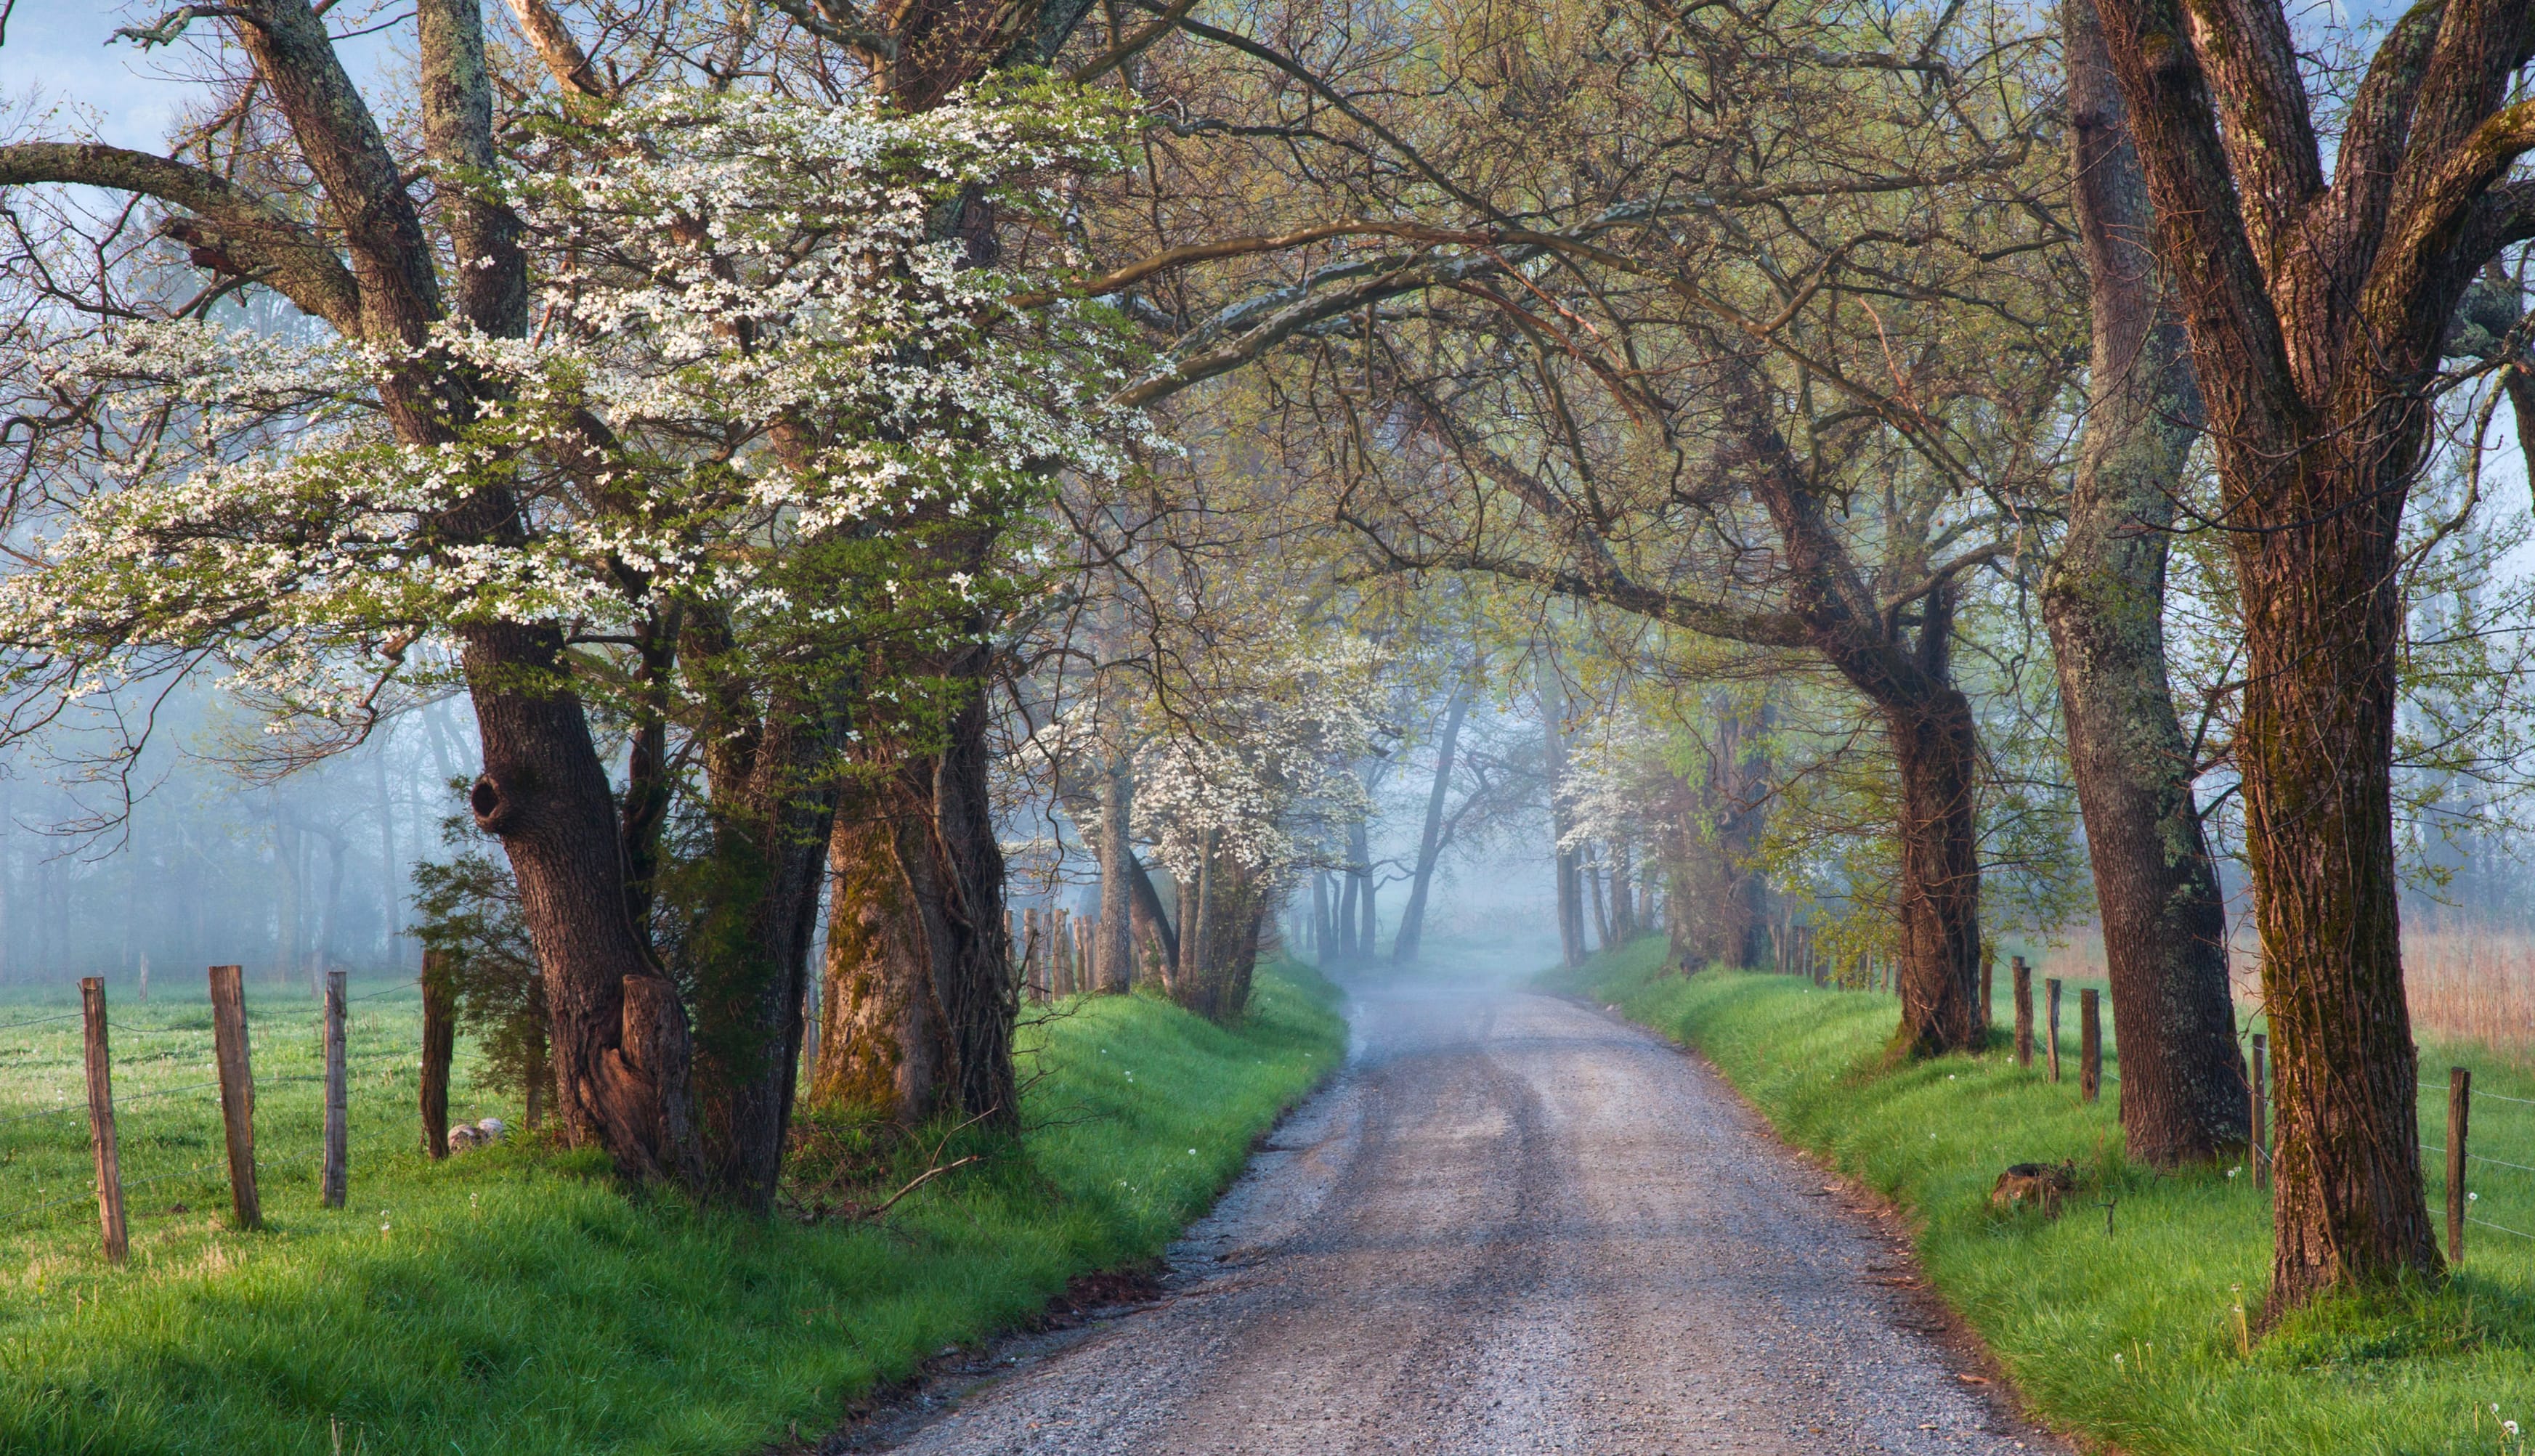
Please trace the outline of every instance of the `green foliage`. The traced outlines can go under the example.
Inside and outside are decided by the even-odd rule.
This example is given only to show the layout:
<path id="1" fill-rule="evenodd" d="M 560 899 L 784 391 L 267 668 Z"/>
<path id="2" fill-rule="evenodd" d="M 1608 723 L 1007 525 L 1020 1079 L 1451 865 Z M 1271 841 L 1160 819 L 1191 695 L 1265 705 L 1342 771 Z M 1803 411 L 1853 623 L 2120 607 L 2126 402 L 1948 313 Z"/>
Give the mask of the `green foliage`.
<path id="1" fill-rule="evenodd" d="M 547 1051 L 548 1019 L 538 968 L 508 861 L 495 858 L 477 843 L 463 845 L 449 861 L 416 863 L 413 870 L 419 918 L 413 932 L 426 950 L 439 953 L 457 992 L 460 1030 L 476 1039 L 485 1085 L 523 1101 L 551 1082 Z"/>
<path id="2" fill-rule="evenodd" d="M 1665 973 L 1660 942 L 1646 941 L 1592 962 L 1564 982 L 1702 1052 L 1797 1144 L 1815 1151 L 1909 1210 L 1930 1279 L 1995 1350 L 2037 1416 L 2138 1456 L 2316 1452 L 2447 1456 L 2517 1451 L 2499 1422 L 2535 1426 L 2535 1242 L 2476 1226 L 2463 1270 L 2442 1286 L 2320 1304 L 2280 1323 L 2245 1353 L 2238 1318 L 2257 1324 L 2271 1250 L 2265 1196 L 2224 1169 L 2161 1178 L 2123 1159 L 2116 1111 L 2117 1047 L 2108 1053 L 2107 1100 L 2090 1108 L 2037 1067 L 2017 1069 L 2008 1049 L 1892 1066 L 1882 1058 L 1895 1010 L 1889 996 L 1823 991 L 1789 978 L 1706 972 L 1690 979 Z M 1992 1213 L 1985 1196 L 2007 1163 L 2069 1160 L 2078 1164 L 2080 1190 L 2062 1219 Z M 2504 1103 L 2477 1118 L 2476 1142 L 2492 1156 L 2535 1167 L 2535 1116 Z M 2535 1180 L 2491 1170 L 2477 1205 L 2494 1222 L 2535 1232 Z M 2466 1050 L 2453 1057 L 2476 1067 L 2476 1085 L 2514 1098 L 2535 1097 L 2535 1075 Z M 2427 1117 L 2442 1118 L 2442 1092 L 2425 1096 Z"/>
<path id="3" fill-rule="evenodd" d="M 1344 1036 L 1325 985 L 1292 968 L 1263 971 L 1248 1021 L 1220 1028 L 1150 998 L 1091 998 L 1035 1027 L 1036 1067 L 1020 1141 L 979 1143 L 990 1160 L 934 1182 L 879 1223 L 760 1221 L 621 1194 L 594 1159 L 513 1142 L 430 1166 L 413 1150 L 412 992 L 356 1002 L 355 1056 L 393 1051 L 355 1079 L 351 1209 L 321 1209 L 313 1167 L 267 1172 L 268 1233 L 241 1237 L 222 1228 L 215 1172 L 180 1186 L 191 1213 L 169 1216 L 164 1184 L 137 1208 L 132 1266 L 109 1271 L 96 1252 L 93 1209 L 79 1205 L 0 1228 L 0 1450 L 16 1453 L 308 1453 L 350 1452 L 759 1452 L 795 1423 L 807 1433 L 835 1423 L 843 1405 L 951 1342 L 974 1342 L 1025 1319 L 1073 1276 L 1152 1256 L 1241 1170 L 1252 1139 L 1339 1062 Z M 0 1204 L 82 1182 L 85 1130 L 75 1117 L 0 1125 Z M 314 1054 L 312 1005 L 251 993 L 260 1078 L 296 1075 Z M 315 1145 L 318 1087 L 278 1078 L 258 1096 L 259 1155 L 278 1164 Z M 67 1038 L 32 1031 L 43 1073 L 0 1080 L 0 1118 L 36 1109 L 77 1078 L 77 1022 Z M 452 1113 L 516 1112 L 488 1097 L 480 1047 L 463 1047 Z M 927 1154 L 927 1143 L 884 1149 L 858 1173 L 879 1187 Z M 188 1114 L 172 1099 L 131 1106 L 128 1138 Z M 155 1028 L 201 1010 L 162 1000 L 116 1014 Z M 196 1119 L 188 1162 L 217 1155 L 216 1134 Z M 199 1078 L 190 1062 L 167 1072 L 169 1086 Z"/>

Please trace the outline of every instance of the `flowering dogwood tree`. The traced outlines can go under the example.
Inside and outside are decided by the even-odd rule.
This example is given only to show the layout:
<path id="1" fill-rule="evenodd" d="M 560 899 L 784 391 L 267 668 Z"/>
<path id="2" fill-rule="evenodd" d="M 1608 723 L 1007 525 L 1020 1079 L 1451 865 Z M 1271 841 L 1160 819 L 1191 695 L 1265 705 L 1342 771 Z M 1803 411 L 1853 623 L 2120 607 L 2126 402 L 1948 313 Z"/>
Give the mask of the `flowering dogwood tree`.
<path id="1" fill-rule="evenodd" d="M 1095 105 L 1021 83 L 947 93 L 922 111 L 669 87 L 517 117 L 496 151 L 480 16 L 468 0 L 426 0 L 417 17 L 430 205 L 423 204 L 306 4 L 270 0 L 220 14 L 275 111 L 287 165 L 319 181 L 317 220 L 205 167 L 89 144 L 37 142 L 0 148 L 0 185 L 76 182 L 151 198 L 198 266 L 287 298 L 311 323 L 283 341 L 216 327 L 199 312 L 60 334 L 39 305 L 11 368 L 32 429 L 0 606 L 14 722 L 23 729 L 137 677 L 215 670 L 278 709 L 278 727 L 363 726 L 401 687 L 462 686 L 474 701 L 486 757 L 470 808 L 509 853 L 547 985 L 561 1123 L 634 1172 L 667 1172 L 763 1203 L 778 1167 L 823 842 L 847 746 L 921 731 L 940 696 L 906 662 L 975 642 L 988 614 L 1021 584 L 1027 515 L 1054 469 L 1115 470 L 1117 352 L 1098 310 L 1054 300 L 1045 263 L 996 248 L 997 222 L 1047 211 L 1046 178 L 1111 164 L 1115 120 Z M 663 821 L 678 795 L 693 796 L 707 848 L 674 965 L 649 936 Z M 632 734 L 621 801 L 590 739 L 590 708 Z"/>
<path id="2" fill-rule="evenodd" d="M 1173 721 L 1173 731 L 1155 735 L 1139 755 L 1137 816 L 1159 860 L 1181 884 L 1181 962 L 1170 987 L 1176 1000 L 1208 1015 L 1236 1014 L 1246 1002 L 1262 923 L 1336 823 L 1360 820 L 1372 808 L 1354 767 L 1369 752 L 1379 728 L 1375 683 L 1384 659 L 1377 649 L 1353 636 L 1283 628 L 1266 644 L 1252 669 Z"/>

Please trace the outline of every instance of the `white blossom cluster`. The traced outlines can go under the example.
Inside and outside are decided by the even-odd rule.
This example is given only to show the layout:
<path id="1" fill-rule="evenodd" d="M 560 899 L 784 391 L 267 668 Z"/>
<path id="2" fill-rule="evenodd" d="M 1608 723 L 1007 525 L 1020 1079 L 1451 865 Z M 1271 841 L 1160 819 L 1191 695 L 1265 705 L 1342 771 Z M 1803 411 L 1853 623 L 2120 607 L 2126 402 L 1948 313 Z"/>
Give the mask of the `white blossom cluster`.
<path id="1" fill-rule="evenodd" d="M 1566 772 L 1553 790 L 1568 826 L 1559 843 L 1560 849 L 1578 853 L 1596 842 L 1636 842 L 1647 837 L 1649 809 L 1664 799 L 1674 778 L 1665 758 L 1672 748 L 1670 735 L 1625 704 L 1594 723 L 1569 743 Z"/>
<path id="2" fill-rule="evenodd" d="M 20 524 L 17 571 L 0 580 L 0 630 L 21 680 L 72 660 L 102 682 L 133 652 L 199 651 L 227 662 L 244 685 L 309 711 L 337 712 L 405 662 L 445 661 L 446 635 L 474 621 L 551 624 L 587 638 L 622 633 L 672 598 L 712 604 L 736 623 L 793 636 L 911 588 L 865 549 L 854 592 L 803 570 L 804 546 L 932 521 L 1001 526 L 1027 516 L 1059 468 L 1114 477 L 1142 421 L 1101 406 L 1129 364 L 1104 311 L 1059 298 L 1045 270 L 998 266 L 944 220 L 995 208 L 1006 216 L 1049 207 L 1048 174 L 1115 165 L 1117 119 L 1099 103 L 1044 91 L 962 97 L 923 114 L 680 91 L 615 109 L 591 126 L 554 124 L 496 180 L 527 226 L 535 300 L 529 337 L 491 338 L 453 324 L 410 349 L 338 338 L 295 344 L 193 321 L 121 328 L 39 363 L 54 389 L 96 394 L 102 448 L 52 482 L 57 510 Z M 424 379 L 449 440 L 418 446 L 392 429 L 384 383 Z M 511 503 L 502 529 L 466 523 L 488 498 Z M 922 585 L 964 595 L 981 585 L 964 572 Z"/>
<path id="3" fill-rule="evenodd" d="M 1307 861 L 1319 827 L 1369 813 L 1371 805 L 1353 766 L 1367 754 L 1379 725 L 1373 681 L 1381 661 L 1374 648 L 1355 638 L 1306 640 L 1292 633 L 1248 689 L 1210 705 L 1204 728 L 1159 736 L 1147 744 L 1138 758 L 1137 819 L 1156 845 L 1155 858 L 1185 884 L 1193 880 L 1211 841 L 1216 856 L 1239 863 L 1265 880 L 1274 880 Z"/>

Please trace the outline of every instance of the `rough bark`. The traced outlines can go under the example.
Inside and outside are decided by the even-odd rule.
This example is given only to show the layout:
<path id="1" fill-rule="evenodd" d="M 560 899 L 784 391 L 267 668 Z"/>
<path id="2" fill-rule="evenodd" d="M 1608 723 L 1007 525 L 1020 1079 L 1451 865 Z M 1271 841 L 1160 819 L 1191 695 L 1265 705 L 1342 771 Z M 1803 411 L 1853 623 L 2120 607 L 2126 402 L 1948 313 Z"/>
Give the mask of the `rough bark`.
<path id="1" fill-rule="evenodd" d="M 2247 681 L 2235 746 L 2263 957 L 2262 986 L 2279 1077 L 2272 1307 L 2290 1307 L 2331 1288 L 2378 1284 L 2442 1268 L 2423 1194 L 2415 1115 L 2416 1069 L 2402 981 L 2390 786 L 2402 512 L 2426 437 L 2440 339 L 2477 269 L 2503 245 L 2535 233 L 2524 185 L 2504 181 L 2535 131 L 2509 91 L 2529 44 L 2524 7 L 2467 0 L 2416 7 L 2393 23 L 2343 119 L 2339 157 L 2326 172 L 2288 21 L 2274 0 L 2187 14 L 2177 0 L 2098 0 L 2108 47 L 2126 103 L 2207 409 L 2241 601 Z"/>
<path id="2" fill-rule="evenodd" d="M 688 1088 L 659 1089 L 622 1054 L 625 986 L 629 979 L 661 975 L 626 911 L 614 804 L 578 699 L 558 689 L 537 692 L 519 682 L 522 665 L 551 673 L 561 640 L 551 629 L 487 624 L 466 633 L 464 656 L 485 762 L 468 800 L 477 828 L 500 838 L 513 870 L 546 992 L 557 1114 L 569 1144 L 602 1146 L 632 1176 L 701 1175 L 701 1150 L 670 1137 L 657 1110 L 688 1111 Z M 684 1066 L 689 1059 L 678 1055 L 661 1063 Z"/>
<path id="3" fill-rule="evenodd" d="M 2195 763 L 2169 690 L 2162 615 L 2168 545 L 2200 409 L 2181 322 L 2166 310 L 2152 247 L 2154 220 L 2091 0 L 2073 0 L 2063 9 L 2077 220 L 2087 262 L 2091 326 L 2090 396 L 2068 510 L 2068 529 L 2043 577 L 2042 610 L 2053 643 L 2071 768 L 2083 818 L 2122 1054 L 2119 1105 L 2128 1154 L 2161 1170 L 2232 1155 L 2249 1137 L 2249 1102 L 2229 991 L 2224 904 L 2193 793 Z"/>
<path id="4" fill-rule="evenodd" d="M 1014 977 L 1004 915 L 1004 848 L 994 832 L 994 801 L 988 788 L 992 750 L 986 738 L 986 674 L 992 659 L 986 646 L 972 646 L 949 661 L 943 676 L 960 692 L 938 752 L 909 762 L 898 774 L 908 802 L 921 808 L 897 819 L 897 855 L 920 909 L 933 962 L 933 995 L 940 1003 L 951 1061 L 951 1104 L 961 1116 L 1001 1129 L 1020 1123 L 1020 1087 L 1012 1069 L 1012 1025 L 1020 1010 L 1020 977 Z"/>
<path id="5" fill-rule="evenodd" d="M 771 1206 L 797 1083 L 809 953 L 816 930 L 819 871 L 836 814 L 826 777 L 837 744 L 825 710 L 800 702 L 782 682 L 761 695 L 758 684 L 725 678 L 720 668 L 732 647 L 716 617 L 695 610 L 687 615 L 685 654 L 699 721 L 710 825 L 710 862 L 687 872 L 702 880 L 702 904 L 687 937 L 687 970 L 694 1022 L 694 1095 L 711 1187 L 721 1198 L 758 1211 Z"/>
<path id="6" fill-rule="evenodd" d="M 1409 964 L 1418 958 L 1423 922 L 1432 880 L 1446 841 L 1446 810 L 1459 736 L 1474 691 L 1474 684 L 1466 673 L 1456 684 L 1447 708 L 1443 729 L 1437 741 L 1437 762 L 1421 831 L 1419 853 L 1391 951 L 1393 964 Z"/>
<path id="7" fill-rule="evenodd" d="M 941 1111 L 944 1067 L 951 1057 L 944 1020 L 932 992 L 929 948 L 913 906 L 913 890 L 897 856 L 897 821 L 884 793 L 860 782 L 837 806 L 829 843 L 832 911 L 827 934 L 819 1061 L 812 1073 L 811 1100 L 820 1108 L 865 1112 L 905 1126 L 920 1122 Z"/>

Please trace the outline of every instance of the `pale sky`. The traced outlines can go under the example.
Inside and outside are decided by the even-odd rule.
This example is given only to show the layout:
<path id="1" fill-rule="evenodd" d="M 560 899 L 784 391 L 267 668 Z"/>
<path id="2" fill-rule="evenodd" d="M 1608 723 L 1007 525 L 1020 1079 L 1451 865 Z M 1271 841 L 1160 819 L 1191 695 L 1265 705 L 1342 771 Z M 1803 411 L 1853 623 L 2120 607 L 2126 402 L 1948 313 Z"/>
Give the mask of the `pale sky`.
<path id="1" fill-rule="evenodd" d="M 173 75 L 188 59 L 182 44 L 144 52 L 136 42 L 111 39 L 117 27 L 152 24 L 174 4 L 85 3 L 81 0 L 15 0 L 0 49 L 0 126 L 9 136 L 61 136 L 93 128 L 107 143 L 159 152 L 191 87 Z M 328 22 L 339 30 L 365 30 L 382 20 L 398 21 L 388 31 L 343 42 L 340 51 L 359 80 L 410 27 L 408 9 L 344 0 L 331 11 Z M 51 108 L 68 106 L 88 114 L 93 120 L 44 115 Z"/>

